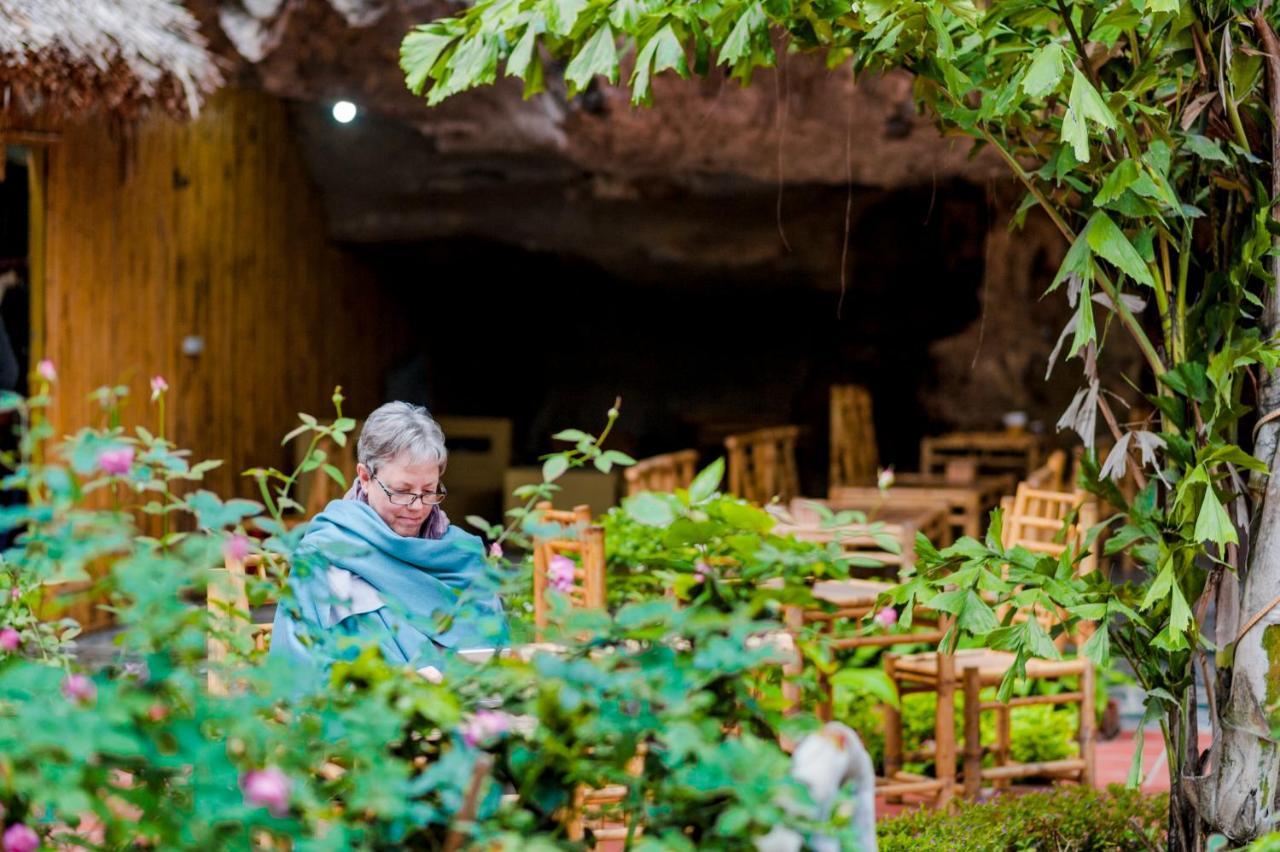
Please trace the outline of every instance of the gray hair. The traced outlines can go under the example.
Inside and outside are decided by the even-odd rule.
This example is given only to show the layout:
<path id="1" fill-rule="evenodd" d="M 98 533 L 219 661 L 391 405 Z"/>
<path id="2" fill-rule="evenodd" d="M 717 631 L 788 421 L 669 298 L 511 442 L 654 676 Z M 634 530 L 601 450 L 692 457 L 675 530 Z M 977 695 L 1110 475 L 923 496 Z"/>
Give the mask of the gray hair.
<path id="1" fill-rule="evenodd" d="M 357 445 L 357 460 L 372 471 L 406 453 L 414 462 L 437 461 L 443 473 L 447 463 L 447 452 L 444 435 L 438 423 L 431 417 L 426 408 L 401 401 L 385 403 L 373 411 L 365 421 Z"/>

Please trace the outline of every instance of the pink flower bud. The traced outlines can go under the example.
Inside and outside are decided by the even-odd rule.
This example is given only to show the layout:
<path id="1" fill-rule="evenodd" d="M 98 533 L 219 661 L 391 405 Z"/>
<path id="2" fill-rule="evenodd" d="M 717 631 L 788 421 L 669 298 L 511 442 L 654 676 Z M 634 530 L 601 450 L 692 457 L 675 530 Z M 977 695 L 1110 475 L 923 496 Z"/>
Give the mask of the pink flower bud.
<path id="1" fill-rule="evenodd" d="M 710 567 L 703 561 L 700 560 L 695 563 L 694 570 L 695 577 L 698 582 L 705 582 L 710 577 L 712 572 Z"/>
<path id="2" fill-rule="evenodd" d="M 13 587 L 11 591 L 11 599 L 16 600 L 20 598 L 22 594 L 21 590 L 17 587 Z"/>
<path id="3" fill-rule="evenodd" d="M 874 617 L 874 621 L 883 628 L 887 630 L 893 627 L 897 623 L 898 617 L 897 611 L 891 606 L 886 606 L 877 612 Z"/>
<path id="4" fill-rule="evenodd" d="M 158 722 L 162 721 L 168 716 L 168 708 L 163 704 L 158 702 L 151 705 L 148 710 L 148 717 L 151 721 Z"/>
<path id="5" fill-rule="evenodd" d="M 251 549 L 249 540 L 245 536 L 238 534 L 234 534 L 226 539 L 223 546 L 223 555 L 229 561 L 241 563 L 249 556 Z"/>
<path id="6" fill-rule="evenodd" d="M 4 832 L 2 843 L 3 852 L 35 852 L 40 846 L 39 837 L 33 829 L 21 822 L 12 826 Z"/>
<path id="7" fill-rule="evenodd" d="M 121 447 L 104 450 L 98 455 L 98 466 L 104 472 L 110 475 L 123 476 L 129 473 L 133 464 L 135 452 L 132 446 Z"/>
<path id="8" fill-rule="evenodd" d="M 500 543 L 495 541 L 491 545 L 489 551 L 490 556 L 495 559 L 501 559 L 504 555 L 503 549 Z"/>
<path id="9" fill-rule="evenodd" d="M 40 361 L 37 366 L 37 374 L 46 381 L 52 383 L 57 381 L 57 373 L 54 364 L 50 359 L 46 358 Z"/>
<path id="10" fill-rule="evenodd" d="M 96 686 L 89 678 L 81 674 L 72 674 L 65 679 L 62 685 L 62 693 L 67 700 L 82 704 L 89 704 L 96 698 Z"/>
<path id="11" fill-rule="evenodd" d="M 877 478 L 877 486 L 881 491 L 886 491 L 894 485 L 895 481 L 895 476 L 893 466 L 891 465 L 879 470 Z"/>
<path id="12" fill-rule="evenodd" d="M 511 727 L 511 717 L 505 711 L 479 710 L 464 726 L 462 732 L 464 742 L 473 747 L 487 744 L 508 731 Z"/>
<path id="13" fill-rule="evenodd" d="M 162 376 L 156 375 L 150 380 L 151 397 L 152 401 L 156 401 L 159 397 L 169 389 L 167 382 Z"/>
<path id="14" fill-rule="evenodd" d="M 11 653 L 17 650 L 22 642 L 19 633 L 14 629 L 9 626 L 0 631 L 0 650 Z"/>
<path id="15" fill-rule="evenodd" d="M 548 579 L 553 589 L 563 594 L 569 594 L 574 588 L 576 568 L 575 563 L 567 557 L 557 554 L 551 558 L 547 570 Z"/>
<path id="16" fill-rule="evenodd" d="M 275 817 L 282 817 L 288 813 L 292 785 L 290 780 L 279 768 L 269 767 L 264 769 L 251 771 L 242 776 L 240 783 L 245 803 L 254 807 L 266 807 Z"/>

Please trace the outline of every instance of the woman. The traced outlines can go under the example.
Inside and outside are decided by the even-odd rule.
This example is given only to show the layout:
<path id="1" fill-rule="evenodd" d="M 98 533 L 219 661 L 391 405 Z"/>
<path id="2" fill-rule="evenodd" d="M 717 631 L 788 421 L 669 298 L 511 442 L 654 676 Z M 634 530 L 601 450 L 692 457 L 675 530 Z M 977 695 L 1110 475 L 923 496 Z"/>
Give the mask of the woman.
<path id="1" fill-rule="evenodd" d="M 312 521 L 295 557 L 288 582 L 294 594 L 277 607 L 270 654 L 323 673 L 334 660 L 354 657 L 365 643 L 376 642 L 389 662 L 410 665 L 427 674 L 441 666 L 446 651 L 499 646 L 507 642 L 507 625 L 478 537 L 452 526 L 440 505 L 447 493 L 441 479 L 447 460 L 443 432 L 424 408 L 394 401 L 375 410 L 366 421 L 357 444 L 357 479 L 343 499 L 333 501 Z"/>

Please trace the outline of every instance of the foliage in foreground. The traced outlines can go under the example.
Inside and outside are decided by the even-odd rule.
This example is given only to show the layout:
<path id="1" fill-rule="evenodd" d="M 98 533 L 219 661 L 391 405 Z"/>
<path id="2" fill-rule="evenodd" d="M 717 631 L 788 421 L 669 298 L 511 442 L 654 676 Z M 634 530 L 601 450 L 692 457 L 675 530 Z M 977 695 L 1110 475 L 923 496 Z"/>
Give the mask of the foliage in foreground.
<path id="1" fill-rule="evenodd" d="M 308 571 L 309 561 L 295 557 L 303 530 L 283 524 L 291 486 L 304 472 L 326 470 L 320 437 L 342 444 L 355 424 L 340 414 L 329 424 L 302 416 L 313 446 L 298 470 L 254 469 L 263 502 L 222 498 L 197 486 L 209 463 L 193 464 L 157 430 L 127 433 L 118 426 L 119 387 L 103 395 L 104 423 L 56 444 L 41 417 L 52 379 L 34 399 L 0 398 L 25 426 L 6 486 L 26 489 L 29 504 L 2 510 L 0 526 L 21 530 L 16 546 L 5 552 L 0 581 L 0 813 L 7 849 L 32 848 L 39 840 L 111 848 L 136 844 L 165 849 L 246 849 L 264 835 L 288 839 L 294 849 L 442 849 L 472 782 L 479 778 L 478 817 L 467 829 L 475 840 L 509 848 L 578 848 L 565 836 L 564 817 L 577 785 L 623 784 L 629 792 L 612 816 L 646 828 L 633 848 L 746 850 L 777 825 L 839 838 L 849 818 L 849 790 L 819 807 L 805 786 L 790 778 L 780 736 L 800 737 L 813 720 L 785 719 L 767 684 L 776 680 L 781 656 L 765 635 L 778 627 L 779 602 L 804 594 L 798 585 L 737 584 L 731 596 L 634 602 L 613 614 L 583 613 L 561 617 L 563 653 L 476 663 L 453 659 L 436 680 L 387 663 L 375 647 L 350 647 L 320 691 L 274 661 L 261 659 L 242 633 L 225 622 L 249 617 L 237 609 L 213 618 L 201 599 L 225 556 L 260 551 Z M 124 630 L 118 664 L 92 675 L 75 671 L 62 633 L 35 627 L 32 612 L 50 582 L 83 578 L 94 564 L 110 566 L 97 588 L 110 597 Z M 549 458 L 545 483 L 528 498 L 540 499 L 567 468 L 604 458 L 599 437 L 575 433 L 576 448 Z M 232 643 L 223 676 L 236 686 L 228 696 L 210 694 L 205 684 L 206 642 L 212 634 Z M 282 591 L 271 574 L 251 584 L 250 600 Z M 521 529 L 500 531 L 499 542 L 528 533 L 536 518 L 524 516 Z M 146 515 L 161 519 L 158 537 L 139 534 Z M 490 565 L 499 579 L 516 573 L 495 554 Z M 713 483 L 686 508 L 719 499 Z M 759 567 L 746 538 L 735 545 Z M 99 509 L 85 498 L 102 491 Z"/>
<path id="2" fill-rule="evenodd" d="M 1165 794 L 1151 796 L 1114 785 L 1103 791 L 1081 787 L 1064 787 L 1049 792 L 1002 796 L 991 802 L 979 804 L 960 803 L 955 814 L 929 811 L 910 812 L 880 823 L 877 830 L 881 852 L 914 852 L 925 849 L 941 852 L 1014 852 L 1018 850 L 1054 850 L 1058 852 L 1127 852 L 1131 850 L 1154 850 L 1162 847 L 1169 799 Z"/>

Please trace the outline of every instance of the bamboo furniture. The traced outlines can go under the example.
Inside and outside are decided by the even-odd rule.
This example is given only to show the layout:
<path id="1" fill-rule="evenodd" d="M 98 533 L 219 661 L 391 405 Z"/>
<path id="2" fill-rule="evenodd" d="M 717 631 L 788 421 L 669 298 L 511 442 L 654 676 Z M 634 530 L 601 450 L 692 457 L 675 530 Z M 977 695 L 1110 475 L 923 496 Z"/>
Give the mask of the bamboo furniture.
<path id="1" fill-rule="evenodd" d="M 860 484 L 834 486 L 829 490 L 827 504 L 834 509 L 857 508 L 881 499 L 885 505 L 911 506 L 941 504 L 946 505 L 952 540 L 963 536 L 980 537 L 986 515 L 999 504 L 1000 497 L 1008 491 L 1012 484 L 1007 476 L 982 476 L 967 484 L 950 483 L 942 476 L 923 474 L 898 474 L 891 489 L 882 492 L 872 481 L 864 481 Z"/>
<path id="2" fill-rule="evenodd" d="M 626 492 L 628 496 L 647 491 L 668 493 L 673 492 L 678 488 L 688 488 L 695 476 L 698 457 L 697 451 L 691 449 L 651 457 L 639 461 L 634 465 L 625 469 Z"/>
<path id="3" fill-rule="evenodd" d="M 799 494 L 799 483 L 795 452 L 799 431 L 798 426 L 782 426 L 728 436 L 724 441 L 728 454 L 729 492 L 755 503 L 763 505 L 776 498 L 784 503 Z"/>
<path id="4" fill-rule="evenodd" d="M 876 478 L 879 464 L 878 449 L 873 419 L 871 396 L 865 388 L 855 385 L 833 385 L 830 390 L 830 451 L 829 488 Z"/>
<path id="5" fill-rule="evenodd" d="M 603 528 L 592 523 L 591 509 L 582 504 L 569 511 L 554 510 L 548 501 L 537 505 L 539 523 L 559 525 L 560 533 L 553 537 L 535 537 L 533 544 L 533 584 L 536 639 L 541 642 L 548 622 L 549 604 L 547 597 L 549 567 L 554 556 L 579 557 L 575 567 L 572 587 L 566 596 L 572 607 L 604 609 L 606 602 L 604 535 Z"/>
<path id="6" fill-rule="evenodd" d="M 789 506 L 791 522 L 779 524 L 774 530 L 779 534 L 789 534 L 801 540 L 824 543 L 833 541 L 839 543 L 846 555 L 862 559 L 873 559 L 890 569 L 895 576 L 902 568 L 914 565 L 916 535 L 922 532 L 934 545 L 942 546 L 951 543 L 947 504 L 936 500 L 912 504 L 902 504 L 849 501 L 836 505 L 826 501 L 797 498 Z M 852 509 L 864 512 L 867 522 L 828 527 L 822 525 L 815 504 L 827 506 L 834 510 Z M 898 541 L 900 552 L 896 554 L 890 552 L 874 537 L 878 535 L 894 537 Z"/>
<path id="7" fill-rule="evenodd" d="M 973 463 L 978 474 L 1012 474 L 1020 480 L 1042 463 L 1043 443 L 1041 438 L 1030 433 L 1005 431 L 1007 432 L 959 432 L 921 439 L 920 469 L 922 473 L 938 475 L 945 474 L 949 462 L 964 461 Z"/>
<path id="8" fill-rule="evenodd" d="M 812 624 L 831 635 L 827 645 L 833 650 L 851 650 L 862 647 L 887 647 L 940 642 L 947 629 L 936 613 L 918 607 L 913 614 L 913 631 L 908 633 L 879 633 L 835 637 L 836 624 L 860 621 L 875 610 L 878 598 L 893 587 L 890 583 L 855 579 L 818 582 L 814 585 L 813 596 L 823 608 L 786 607 L 784 618 L 787 628 L 794 638 Z M 949 761 L 939 760 L 934 778 L 903 771 L 900 762 L 891 768 L 887 762 L 884 775 L 876 778 L 876 794 L 896 799 L 905 794 L 932 799 L 934 806 L 945 806 L 951 797 L 955 782 L 955 753 L 954 701 L 948 701 L 945 709 L 940 696 L 939 711 L 935 720 L 935 741 L 939 755 L 952 755 Z M 801 690 L 794 680 L 804 672 L 804 657 L 797 651 L 784 670 L 784 712 L 794 712 L 800 704 Z M 819 672 L 819 685 L 823 698 L 814 710 L 817 717 L 824 722 L 832 719 L 832 687 L 825 673 Z M 897 735 L 896 753 L 901 754 L 901 724 L 899 711 L 886 705 L 886 756 L 890 750 L 889 736 Z M 897 720 L 896 726 L 888 723 L 890 714 Z"/>
<path id="9" fill-rule="evenodd" d="M 225 636 L 244 635 L 257 652 L 264 652 L 269 648 L 272 632 L 272 622 L 254 621 L 247 592 L 247 577 L 251 574 L 263 576 L 266 570 L 266 563 L 261 555 L 254 554 L 241 561 L 226 556 L 223 569 L 214 569 L 207 587 L 206 600 L 212 627 L 216 626 L 219 630 L 211 632 L 207 641 L 207 654 L 209 666 L 207 680 L 209 692 L 216 695 L 227 695 L 230 687 L 223 679 L 219 670 L 230 656 L 230 641 L 214 634 L 219 631 Z"/>
<path id="10" fill-rule="evenodd" d="M 1011 652 L 988 649 L 959 650 L 950 661 L 936 651 L 901 657 L 886 654 L 885 669 L 901 695 L 921 691 L 938 691 L 940 709 L 944 687 L 953 696 L 958 682 L 964 693 L 965 766 L 964 787 L 966 796 L 977 796 L 984 779 L 1005 787 L 1012 779 L 1044 776 L 1065 778 L 1091 784 L 1094 776 L 1094 671 L 1091 662 L 1085 657 L 1056 661 L 1034 659 L 1026 661 L 1026 677 L 1030 680 L 1056 680 L 1078 676 L 1079 688 L 1048 695 L 1017 697 L 1006 702 L 981 700 L 980 690 L 1000 683 L 1017 658 Z M 1023 483 L 1018 487 L 1001 533 L 1006 547 L 1020 546 L 1034 553 L 1057 556 L 1069 548 L 1081 547 L 1096 510 L 1085 493 L 1038 490 Z M 1080 757 L 1032 764 L 1016 764 L 1010 760 L 1010 710 L 1016 706 L 1071 704 L 1079 706 Z M 886 713 L 886 772 L 901 763 L 901 718 Z M 984 711 L 996 712 L 996 742 L 990 749 L 982 744 L 980 718 Z M 1061 613 L 1036 611 L 1013 621 L 1036 617 L 1048 631 L 1061 620 Z M 1076 570 L 1080 575 L 1096 569 L 1096 557 L 1090 552 L 1081 559 Z M 982 757 L 989 752 L 995 756 L 995 767 L 981 767 Z M 1057 643 L 1062 651 L 1067 638 L 1064 634 Z M 1076 637 L 1077 644 L 1089 630 Z"/>

